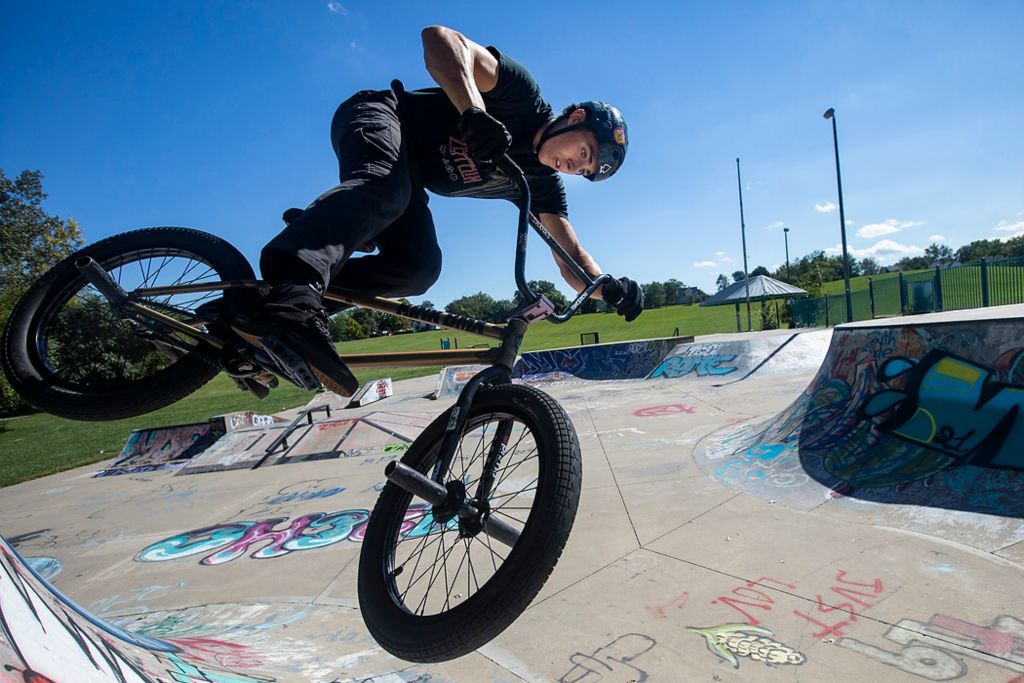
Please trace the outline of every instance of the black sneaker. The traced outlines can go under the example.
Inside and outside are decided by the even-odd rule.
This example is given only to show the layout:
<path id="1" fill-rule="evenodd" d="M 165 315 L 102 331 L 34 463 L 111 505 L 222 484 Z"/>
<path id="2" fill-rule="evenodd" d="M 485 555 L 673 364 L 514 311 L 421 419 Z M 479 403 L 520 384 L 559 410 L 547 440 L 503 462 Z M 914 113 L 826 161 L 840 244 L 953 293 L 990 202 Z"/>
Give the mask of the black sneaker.
<path id="1" fill-rule="evenodd" d="M 358 381 L 335 351 L 326 316 L 322 309 L 284 304 L 269 303 L 260 312 L 237 315 L 231 325 L 233 330 L 246 341 L 265 352 L 292 383 L 307 390 L 317 390 L 322 385 L 329 390 L 342 396 L 351 396 L 359 387 Z"/>

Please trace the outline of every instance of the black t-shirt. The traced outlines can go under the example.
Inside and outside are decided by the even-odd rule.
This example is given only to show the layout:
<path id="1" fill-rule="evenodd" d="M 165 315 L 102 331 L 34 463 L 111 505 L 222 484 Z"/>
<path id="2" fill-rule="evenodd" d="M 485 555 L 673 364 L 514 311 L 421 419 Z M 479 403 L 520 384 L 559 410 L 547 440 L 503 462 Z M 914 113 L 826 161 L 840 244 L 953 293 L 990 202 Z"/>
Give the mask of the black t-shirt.
<path id="1" fill-rule="evenodd" d="M 439 87 L 407 92 L 406 106 L 409 114 L 403 116 L 404 125 L 411 135 L 411 149 L 419 167 L 423 184 L 427 189 L 440 195 L 508 199 L 518 205 L 521 196 L 514 182 L 491 164 L 480 164 L 470 157 L 465 143 L 460 140 L 458 128 L 459 112 Z M 522 65 L 492 47 L 487 48 L 499 61 L 497 85 L 490 91 L 482 94 L 487 112 L 502 122 L 513 138 L 509 154 L 524 171 L 530 187 L 533 213 L 551 213 L 567 218 L 568 212 L 564 187 L 556 171 L 540 163 L 532 148 L 534 136 L 553 116 L 551 106 L 541 98 L 539 85 Z"/>

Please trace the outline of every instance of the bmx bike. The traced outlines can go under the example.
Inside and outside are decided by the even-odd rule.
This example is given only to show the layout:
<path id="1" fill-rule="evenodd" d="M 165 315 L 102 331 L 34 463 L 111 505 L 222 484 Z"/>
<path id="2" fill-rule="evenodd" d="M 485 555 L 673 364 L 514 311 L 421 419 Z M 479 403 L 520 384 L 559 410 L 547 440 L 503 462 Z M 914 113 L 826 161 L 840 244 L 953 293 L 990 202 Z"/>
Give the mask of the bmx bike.
<path id="1" fill-rule="evenodd" d="M 499 340 L 494 348 L 352 355 L 342 357 L 349 367 L 490 364 L 465 385 L 455 403 L 423 431 L 400 460 L 386 465 L 386 482 L 366 526 L 358 569 L 358 600 L 367 629 L 384 649 L 403 659 L 420 662 L 442 661 L 466 654 L 496 637 L 524 611 L 543 586 L 562 553 L 576 515 L 581 485 L 581 453 L 575 429 L 561 405 L 537 388 L 510 382 L 512 368 L 528 324 L 544 319 L 558 323 L 568 320 L 609 276 L 589 277 L 530 212 L 530 189 L 521 170 L 506 156 L 500 166 L 521 192 L 515 267 L 516 285 L 524 302 L 502 326 L 411 304 L 329 288 L 324 301 L 358 306 Z M 224 371 L 243 389 L 266 395 L 269 361 L 230 331 L 230 316 L 266 290 L 240 252 L 221 238 L 188 228 L 160 227 L 126 232 L 90 245 L 61 262 L 31 287 L 12 312 L 3 339 L 3 368 L 16 391 L 41 410 L 72 419 L 105 420 L 135 416 L 175 402 Z M 528 229 L 530 225 L 587 286 L 562 313 L 556 313 L 549 300 L 532 292 L 524 276 Z"/>

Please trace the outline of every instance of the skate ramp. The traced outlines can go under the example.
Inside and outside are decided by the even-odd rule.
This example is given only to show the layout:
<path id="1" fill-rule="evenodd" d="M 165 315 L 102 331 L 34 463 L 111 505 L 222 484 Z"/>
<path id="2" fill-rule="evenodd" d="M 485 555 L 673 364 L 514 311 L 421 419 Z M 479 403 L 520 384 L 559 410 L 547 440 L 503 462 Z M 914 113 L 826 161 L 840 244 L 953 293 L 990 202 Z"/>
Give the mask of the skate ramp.
<path id="1" fill-rule="evenodd" d="M 237 675 L 221 666 L 209 663 L 204 653 L 190 653 L 187 647 L 174 642 L 138 635 L 93 616 L 50 585 L 0 536 L 0 661 L 4 661 L 3 680 L 16 680 L 6 677 L 14 674 L 27 683 L 73 682 L 78 683 L 136 683 L 166 681 L 228 681 L 237 683 L 275 680 L 261 676 Z"/>
<path id="2" fill-rule="evenodd" d="M 523 353 L 513 370 L 513 378 L 522 379 L 527 382 L 541 382 L 571 379 L 602 380 L 639 379 L 645 377 L 657 367 L 664 357 L 680 344 L 694 341 L 692 336 L 685 336 L 580 346 Z"/>
<path id="3" fill-rule="evenodd" d="M 832 334 L 832 330 L 816 330 L 806 332 L 776 331 L 761 333 L 714 335 L 703 337 L 693 343 L 681 344 L 674 348 L 649 375 L 647 379 L 683 379 L 722 382 L 740 381 L 756 374 L 760 376 L 780 376 L 817 370 L 825 357 Z"/>
<path id="4" fill-rule="evenodd" d="M 937 525 L 954 523 L 949 513 L 929 513 L 928 508 L 991 516 L 971 518 L 971 524 L 1011 526 L 1014 536 L 1024 537 L 1019 519 L 1024 517 L 1024 422 L 1024 306 L 1009 306 L 973 312 L 932 315 L 884 323 L 873 321 L 836 327 L 825 362 L 801 396 L 778 415 L 725 428 L 701 441 L 694 455 L 703 470 L 726 486 L 807 511 L 827 504 L 856 506 L 888 524 L 932 532 Z M 885 513 L 865 507 L 878 503 L 901 507 Z"/>
<path id="5" fill-rule="evenodd" d="M 224 422 L 215 418 L 206 422 L 135 430 L 130 435 L 121 451 L 111 464 L 94 475 L 100 477 L 155 471 L 180 467 L 213 444 L 225 433 Z"/>

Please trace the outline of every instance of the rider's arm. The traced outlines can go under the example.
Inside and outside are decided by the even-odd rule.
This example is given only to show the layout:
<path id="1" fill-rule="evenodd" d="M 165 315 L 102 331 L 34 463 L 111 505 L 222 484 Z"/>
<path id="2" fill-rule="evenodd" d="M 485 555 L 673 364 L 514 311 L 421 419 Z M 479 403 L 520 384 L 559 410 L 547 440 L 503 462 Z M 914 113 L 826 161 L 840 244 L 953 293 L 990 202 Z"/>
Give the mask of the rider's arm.
<path id="1" fill-rule="evenodd" d="M 540 213 L 538 217 L 540 221 L 558 243 L 583 269 L 589 276 L 597 278 L 602 272 L 600 267 L 590 254 L 583 249 L 569 220 L 556 214 L 546 213 Z M 552 254 L 565 281 L 578 292 L 582 291 L 587 287 L 563 261 L 557 253 L 552 250 Z M 591 298 L 601 299 L 601 288 L 592 294 Z"/>
<path id="2" fill-rule="evenodd" d="M 473 106 L 486 110 L 481 93 L 491 91 L 497 83 L 499 64 L 495 56 L 483 47 L 454 30 L 443 26 L 431 26 L 424 29 L 421 34 L 424 51 L 425 66 L 433 79 L 442 89 L 460 113 Z"/>

